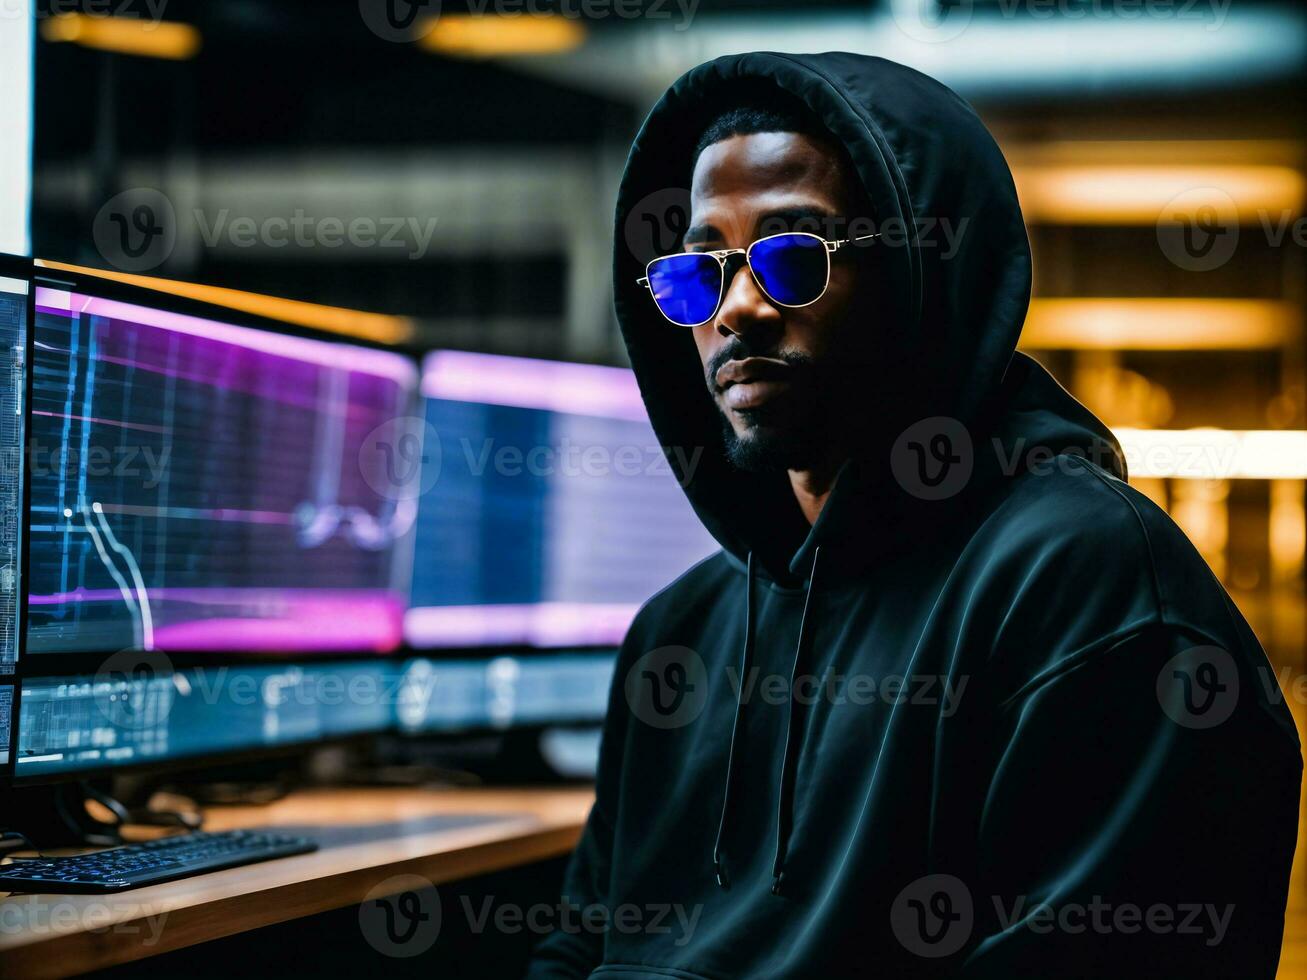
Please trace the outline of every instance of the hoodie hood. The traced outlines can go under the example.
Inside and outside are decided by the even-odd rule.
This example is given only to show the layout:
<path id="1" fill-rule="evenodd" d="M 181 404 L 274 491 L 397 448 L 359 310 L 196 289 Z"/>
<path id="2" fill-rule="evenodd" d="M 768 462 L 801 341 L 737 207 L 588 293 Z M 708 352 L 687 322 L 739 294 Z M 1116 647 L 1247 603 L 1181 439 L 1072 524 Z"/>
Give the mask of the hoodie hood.
<path id="1" fill-rule="evenodd" d="M 689 497 L 707 528 L 737 561 L 754 552 L 765 572 L 778 580 L 802 575 L 819 545 L 825 563 L 854 560 L 889 541 L 888 529 L 945 517 L 912 479 L 894 478 L 906 440 L 929 443 L 941 429 L 964 442 L 972 489 L 1020 464 L 1033 450 L 1086 456 L 1115 475 L 1125 475 L 1119 448 L 1107 429 L 1032 360 L 1014 352 L 1029 304 L 1031 254 L 1011 174 L 993 138 L 967 103 L 929 76 L 880 58 L 843 53 L 796 55 L 761 52 L 718 58 L 683 75 L 654 106 L 634 142 L 618 195 L 614 268 L 615 307 L 629 355 L 653 425 Z M 761 476 L 737 470 L 726 458 L 718 411 L 706 388 L 691 331 L 668 325 L 637 281 L 650 258 L 678 249 L 677 234 L 686 224 L 694 147 L 706 124 L 744 95 L 757 100 L 772 91 L 799 98 L 848 151 L 885 246 L 877 242 L 876 260 L 887 264 L 891 295 L 875 296 L 877 383 L 894 392 L 866 417 L 863 446 L 842 472 L 816 526 L 808 531 L 784 474 Z M 896 405 L 894 418 L 884 417 L 885 402 Z M 698 464 L 687 473 L 679 461 L 692 459 Z"/>

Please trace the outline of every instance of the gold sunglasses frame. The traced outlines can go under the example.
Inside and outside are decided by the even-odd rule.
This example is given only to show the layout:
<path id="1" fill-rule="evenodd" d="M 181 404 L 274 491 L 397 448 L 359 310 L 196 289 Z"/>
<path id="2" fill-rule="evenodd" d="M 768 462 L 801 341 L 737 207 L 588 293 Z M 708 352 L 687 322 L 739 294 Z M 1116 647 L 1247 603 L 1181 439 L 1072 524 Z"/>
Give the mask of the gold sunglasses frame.
<path id="1" fill-rule="evenodd" d="M 783 232 L 757 239 L 746 248 L 716 250 L 703 252 L 686 251 L 657 257 L 646 264 L 645 276 L 636 281 L 637 285 L 642 285 L 653 295 L 649 272 L 654 263 L 684 255 L 706 255 L 717 259 L 721 268 L 721 279 L 718 297 L 710 315 L 703 320 L 692 324 L 681 323 L 670 318 L 655 301 L 655 306 L 663 317 L 673 325 L 688 328 L 694 328 L 709 323 L 719 311 L 727 287 L 726 262 L 732 255 L 743 255 L 751 276 L 759 289 L 770 302 L 778 306 L 793 309 L 803 308 L 818 302 L 828 290 L 831 274 L 831 257 L 845 246 L 880 237 L 880 233 L 839 240 L 827 240 L 813 233 L 803 232 Z M 801 304 L 787 304 L 778 300 L 769 293 L 752 267 L 751 252 L 757 245 L 777 238 L 799 236 L 815 239 L 824 245 L 826 261 L 826 276 L 822 289 L 814 299 Z"/>

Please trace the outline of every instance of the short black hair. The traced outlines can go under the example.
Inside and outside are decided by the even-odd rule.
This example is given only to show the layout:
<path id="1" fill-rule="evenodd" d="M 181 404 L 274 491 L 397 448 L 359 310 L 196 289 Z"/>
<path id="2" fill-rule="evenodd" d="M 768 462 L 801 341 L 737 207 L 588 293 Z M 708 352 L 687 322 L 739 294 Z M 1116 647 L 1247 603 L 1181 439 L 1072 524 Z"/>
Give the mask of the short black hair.
<path id="1" fill-rule="evenodd" d="M 693 171 L 704 150 L 714 144 L 736 136 L 745 136 L 763 133 L 796 133 L 830 145 L 842 160 L 849 176 L 850 215 L 870 215 L 874 213 L 866 191 L 846 145 L 827 128 L 815 111 L 797 97 L 787 92 L 778 90 L 762 97 L 755 92 L 737 93 L 720 104 L 726 106 L 710 117 L 695 146 L 690 165 Z"/>
<path id="2" fill-rule="evenodd" d="M 833 138 L 808 107 L 791 97 L 741 103 L 735 104 L 714 116 L 703 131 L 692 154 L 691 166 L 696 165 L 703 151 L 712 145 L 732 137 L 777 132 L 792 132 L 831 142 Z"/>

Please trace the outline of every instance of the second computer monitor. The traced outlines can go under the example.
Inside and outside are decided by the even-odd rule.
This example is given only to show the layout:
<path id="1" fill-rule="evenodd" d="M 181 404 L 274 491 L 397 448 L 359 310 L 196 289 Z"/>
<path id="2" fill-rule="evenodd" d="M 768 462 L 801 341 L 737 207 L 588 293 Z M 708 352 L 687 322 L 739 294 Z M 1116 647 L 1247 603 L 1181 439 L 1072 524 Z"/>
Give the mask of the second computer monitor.
<path id="1" fill-rule="evenodd" d="M 418 518 L 412 604 L 406 616 L 406 639 L 417 648 L 523 645 L 545 648 L 619 645 L 641 603 L 718 547 L 691 508 L 648 421 L 633 375 L 625 369 L 441 350 L 428 356 L 423 367 L 422 391 L 425 397 L 427 470 Z"/>

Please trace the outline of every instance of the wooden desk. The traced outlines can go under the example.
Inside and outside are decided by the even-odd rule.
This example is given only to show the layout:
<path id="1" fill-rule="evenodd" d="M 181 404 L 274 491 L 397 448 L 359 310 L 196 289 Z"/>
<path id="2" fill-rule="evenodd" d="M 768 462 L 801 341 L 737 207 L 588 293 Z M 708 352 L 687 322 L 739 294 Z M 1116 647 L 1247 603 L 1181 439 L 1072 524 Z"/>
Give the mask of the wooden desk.
<path id="1" fill-rule="evenodd" d="M 0 899 L 0 975 L 7 980 L 30 977 L 60 977 L 136 960 L 241 932 L 363 902 L 368 893 L 393 875 L 419 875 L 435 885 L 563 855 L 573 848 L 593 798 L 590 789 L 490 790 L 350 789 L 301 791 L 271 805 L 213 808 L 207 812 L 206 830 L 281 826 L 315 836 L 323 846 L 318 852 L 216 872 L 107 896 L 9 895 Z"/>

